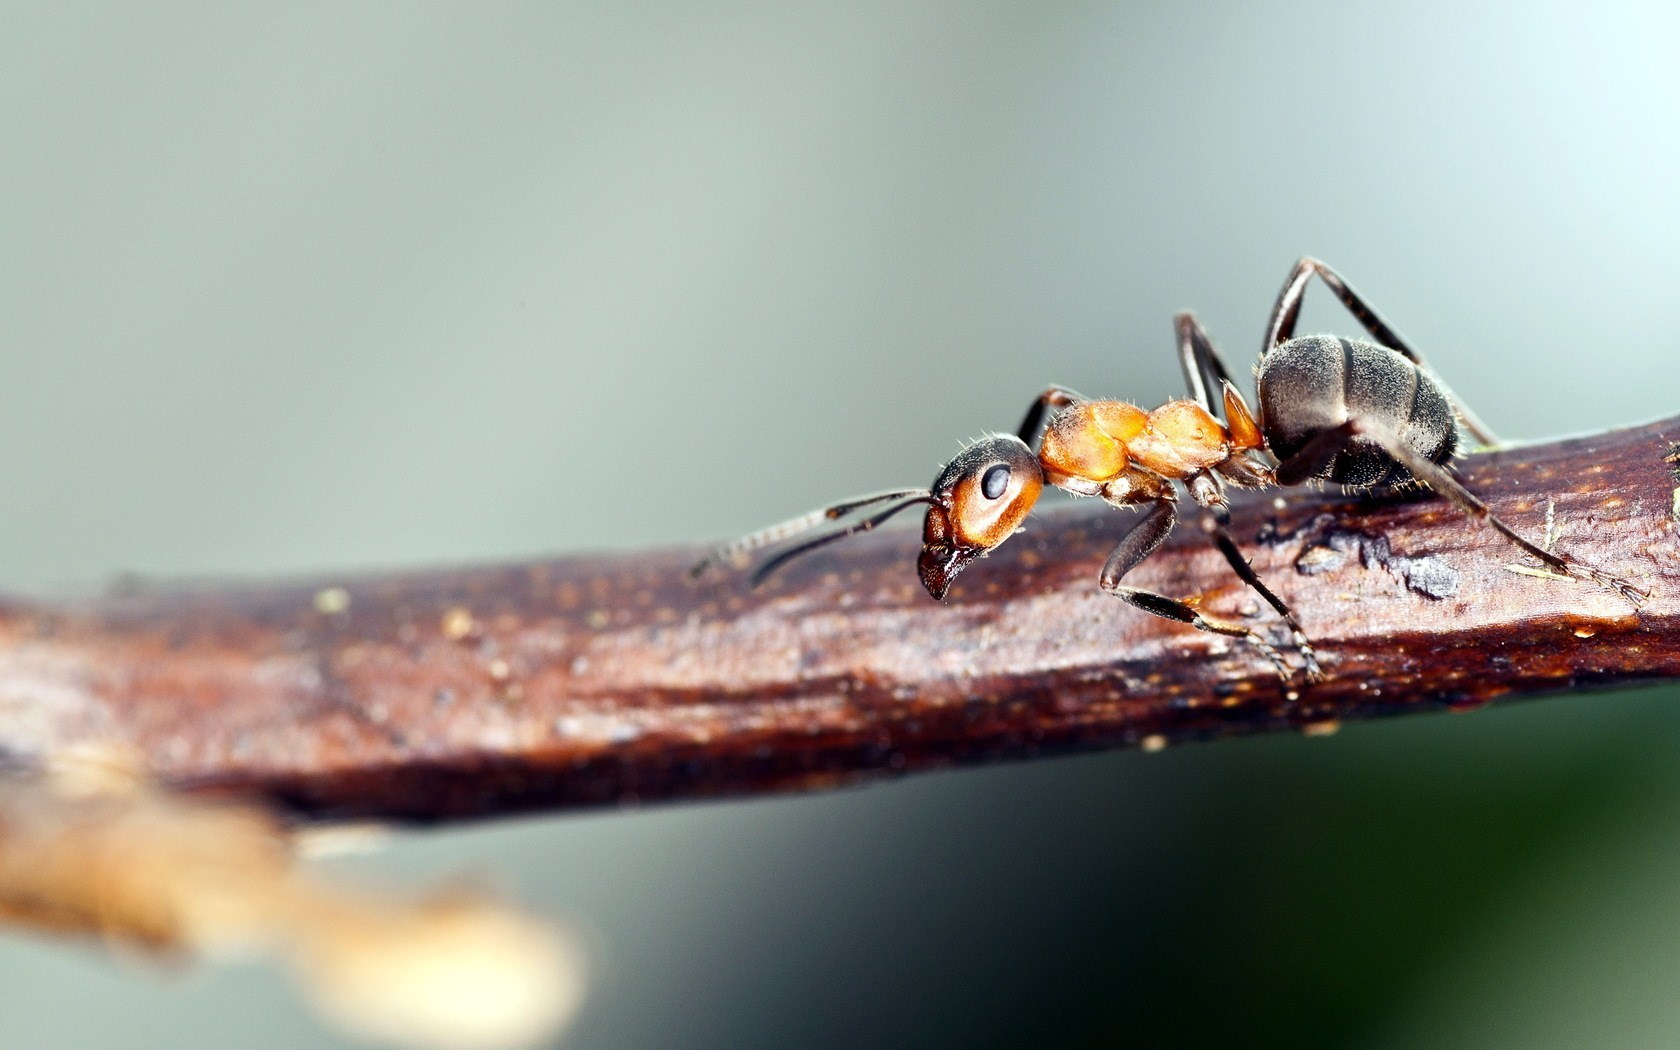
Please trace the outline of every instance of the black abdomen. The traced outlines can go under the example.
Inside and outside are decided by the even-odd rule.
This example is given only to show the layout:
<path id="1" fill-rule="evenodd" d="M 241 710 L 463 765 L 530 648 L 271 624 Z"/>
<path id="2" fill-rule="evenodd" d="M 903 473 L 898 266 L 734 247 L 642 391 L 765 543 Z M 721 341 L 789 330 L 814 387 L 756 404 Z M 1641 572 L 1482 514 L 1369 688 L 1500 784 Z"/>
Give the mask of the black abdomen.
<path id="1" fill-rule="evenodd" d="M 1282 462 L 1317 435 L 1354 417 L 1390 430 L 1430 460 L 1443 464 L 1455 454 L 1459 443 L 1457 420 L 1438 382 L 1403 355 L 1377 344 L 1317 334 L 1286 341 L 1263 356 L 1257 381 L 1263 433 L 1274 455 Z M 1374 442 L 1357 437 L 1316 476 L 1358 489 L 1409 480 L 1410 473 Z"/>

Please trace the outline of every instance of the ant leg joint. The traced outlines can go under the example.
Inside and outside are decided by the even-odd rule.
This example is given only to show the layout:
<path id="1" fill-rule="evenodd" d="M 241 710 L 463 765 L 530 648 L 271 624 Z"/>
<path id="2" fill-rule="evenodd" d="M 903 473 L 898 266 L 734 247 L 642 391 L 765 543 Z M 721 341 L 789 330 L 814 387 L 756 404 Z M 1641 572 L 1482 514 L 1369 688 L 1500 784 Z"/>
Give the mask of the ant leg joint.
<path id="1" fill-rule="evenodd" d="M 1185 602 L 1152 592 L 1117 584 L 1104 587 L 1112 595 L 1143 611 L 1190 626 L 1200 631 L 1243 640 L 1258 648 L 1272 665 L 1286 686 L 1292 681 L 1293 673 L 1279 651 L 1263 636 L 1246 626 L 1204 616 Z M 1312 669 L 1316 673 L 1316 662 Z"/>

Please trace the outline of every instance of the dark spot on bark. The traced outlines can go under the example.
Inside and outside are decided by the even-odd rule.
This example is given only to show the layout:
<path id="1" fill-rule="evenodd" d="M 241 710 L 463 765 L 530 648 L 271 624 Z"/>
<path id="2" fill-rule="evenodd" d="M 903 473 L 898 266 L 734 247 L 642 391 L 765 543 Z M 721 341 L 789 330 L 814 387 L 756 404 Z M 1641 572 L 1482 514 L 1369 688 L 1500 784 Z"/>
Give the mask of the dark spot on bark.
<path id="1" fill-rule="evenodd" d="M 1458 594 L 1460 574 L 1443 558 L 1437 555 L 1407 556 L 1394 553 L 1388 537 L 1351 530 L 1331 528 L 1318 539 L 1305 545 L 1295 561 L 1296 570 L 1304 575 L 1319 575 L 1340 569 L 1355 555 L 1365 568 L 1379 568 L 1394 574 L 1413 592 L 1438 601 Z"/>

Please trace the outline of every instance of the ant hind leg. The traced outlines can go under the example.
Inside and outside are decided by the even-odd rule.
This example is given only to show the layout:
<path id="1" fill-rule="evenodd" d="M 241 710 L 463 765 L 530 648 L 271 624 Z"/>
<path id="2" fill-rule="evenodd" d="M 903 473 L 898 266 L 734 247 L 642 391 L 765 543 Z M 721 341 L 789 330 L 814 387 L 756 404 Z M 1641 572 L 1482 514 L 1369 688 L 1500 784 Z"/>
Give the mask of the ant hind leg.
<path id="1" fill-rule="evenodd" d="M 1370 435 L 1409 471 L 1415 479 L 1437 494 L 1451 501 L 1472 518 L 1486 523 L 1508 541 L 1558 574 L 1589 582 L 1616 592 L 1638 608 L 1650 595 L 1625 579 L 1607 573 L 1567 555 L 1545 549 L 1524 538 L 1501 519 L 1479 498 L 1469 491 L 1445 466 L 1435 463 L 1419 453 L 1397 435 L 1379 434 Z"/>
<path id="2" fill-rule="evenodd" d="M 1274 477 L 1278 485 L 1286 487 L 1297 485 L 1314 477 L 1323 477 L 1337 455 L 1362 431 L 1359 423 L 1349 420 L 1337 426 L 1320 432 L 1288 457 L 1280 461 L 1274 471 Z"/>
<path id="3" fill-rule="evenodd" d="M 1338 272 L 1318 259 L 1305 256 L 1295 263 L 1272 310 L 1262 354 L 1266 353 L 1294 336 L 1307 286 L 1316 274 L 1376 342 L 1400 354 L 1428 372 L 1439 381 L 1439 377 L 1417 351 L 1413 349 Z M 1484 446 L 1496 446 L 1500 441 L 1467 405 L 1443 383 L 1448 398 L 1469 432 Z"/>
<path id="4" fill-rule="evenodd" d="M 1496 515 L 1481 499 L 1469 491 L 1448 468 L 1425 457 L 1401 437 L 1357 420 L 1350 420 L 1319 434 L 1277 467 L 1276 476 L 1280 485 L 1293 485 L 1317 475 L 1356 437 L 1374 442 L 1408 470 L 1413 479 L 1441 497 L 1448 499 L 1473 519 L 1486 523 L 1505 539 L 1558 574 L 1586 581 L 1614 591 L 1637 607 L 1650 596 L 1625 579 L 1604 572 L 1568 556 L 1544 549 L 1523 537 Z"/>

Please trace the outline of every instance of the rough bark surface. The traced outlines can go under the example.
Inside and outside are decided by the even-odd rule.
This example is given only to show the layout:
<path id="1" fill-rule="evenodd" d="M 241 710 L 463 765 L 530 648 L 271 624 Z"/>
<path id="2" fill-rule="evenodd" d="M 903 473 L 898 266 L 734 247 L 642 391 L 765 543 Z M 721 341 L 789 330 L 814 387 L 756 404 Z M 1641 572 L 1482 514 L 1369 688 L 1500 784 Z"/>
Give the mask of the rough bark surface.
<path id="1" fill-rule="evenodd" d="M 1099 593 L 1094 577 L 1128 518 L 1095 502 L 1040 512 L 1023 534 L 965 573 L 942 606 L 923 594 L 914 575 L 915 533 L 897 528 L 858 538 L 793 565 L 756 592 L 729 571 L 690 584 L 691 549 L 571 557 L 505 567 L 131 593 L 75 604 L 0 602 L 0 750 L 19 761 L 87 741 L 132 745 L 165 783 L 192 790 L 257 794 L 310 818 L 441 819 L 656 799 L 805 789 L 951 764 L 1109 747 L 1162 745 L 1266 730 L 1327 730 L 1343 720 L 1410 711 L 1476 708 L 1499 698 L 1667 679 L 1680 673 L 1680 486 L 1672 460 L 1680 420 L 1476 456 L 1462 464 L 1467 483 L 1523 533 L 1539 540 L 1551 519 L 1555 545 L 1652 591 L 1643 609 L 1594 586 L 1541 576 L 1508 545 L 1440 499 L 1366 500 L 1299 488 L 1240 500 L 1232 529 L 1261 575 L 1293 605 L 1319 649 L 1325 680 L 1287 686 L 1254 648 L 1149 617 Z M 1199 594 L 1210 613 L 1276 625 L 1192 524 L 1127 580 L 1178 597 Z"/>

